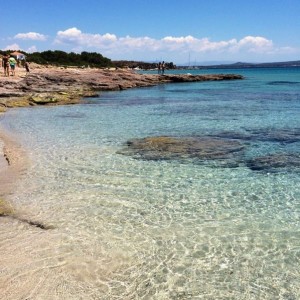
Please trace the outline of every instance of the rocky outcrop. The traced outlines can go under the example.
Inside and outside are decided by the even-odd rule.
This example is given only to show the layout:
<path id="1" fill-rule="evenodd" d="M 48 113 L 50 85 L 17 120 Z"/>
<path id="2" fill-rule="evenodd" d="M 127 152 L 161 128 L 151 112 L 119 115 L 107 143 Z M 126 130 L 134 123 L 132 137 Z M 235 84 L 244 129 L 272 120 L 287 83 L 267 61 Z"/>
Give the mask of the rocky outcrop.
<path id="1" fill-rule="evenodd" d="M 207 81 L 212 81 L 229 80 L 238 79 L 242 79 L 244 78 L 240 75 L 232 74 L 215 74 L 201 75 L 181 74 L 170 74 L 159 77 L 160 81 L 170 82 L 186 82 Z"/>
<path id="2" fill-rule="evenodd" d="M 96 92 L 102 91 L 121 90 L 140 87 L 144 87 L 167 83 L 178 82 L 189 82 L 213 80 L 229 80 L 242 79 L 243 77 L 239 75 L 231 74 L 201 75 L 187 75 L 189 74 L 174 75 L 140 74 L 130 70 L 110 70 L 88 69 L 62 69 L 58 68 L 48 69 L 44 68 L 35 70 L 27 76 L 6 78 L 1 78 L 0 83 L 0 107 L 8 107 L 38 105 L 47 105 L 70 104 L 78 103 L 82 97 L 92 96 L 97 94 Z"/>

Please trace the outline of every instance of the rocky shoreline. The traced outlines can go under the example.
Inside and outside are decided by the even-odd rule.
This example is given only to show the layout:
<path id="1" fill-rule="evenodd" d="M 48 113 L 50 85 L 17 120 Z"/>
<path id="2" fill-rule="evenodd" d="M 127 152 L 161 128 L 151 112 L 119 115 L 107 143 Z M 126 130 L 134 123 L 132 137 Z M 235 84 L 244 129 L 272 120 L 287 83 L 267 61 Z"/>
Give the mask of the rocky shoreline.
<path id="1" fill-rule="evenodd" d="M 104 91 L 123 90 L 131 88 L 146 87 L 168 83 L 222 80 L 232 80 L 243 79 L 242 75 L 228 74 L 201 75 L 177 74 L 179 75 L 169 74 L 165 75 L 149 74 L 143 74 L 137 73 L 131 70 L 115 70 L 59 68 L 38 68 L 33 70 L 30 74 L 14 77 L 1 77 L 0 84 L 0 112 L 4 112 L 7 108 L 40 105 L 56 105 L 75 104 L 80 102 L 83 98 L 98 95 L 99 92 Z"/>

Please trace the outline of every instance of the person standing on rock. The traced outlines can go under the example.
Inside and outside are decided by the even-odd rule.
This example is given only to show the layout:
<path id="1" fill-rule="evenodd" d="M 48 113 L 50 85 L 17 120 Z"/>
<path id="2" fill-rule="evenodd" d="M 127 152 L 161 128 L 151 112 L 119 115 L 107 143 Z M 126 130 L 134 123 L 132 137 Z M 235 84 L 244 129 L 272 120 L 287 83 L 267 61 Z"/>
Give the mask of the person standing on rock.
<path id="1" fill-rule="evenodd" d="M 30 71 L 29 64 L 26 60 L 24 66 L 26 71 L 26 75 L 29 74 Z"/>
<path id="2" fill-rule="evenodd" d="M 161 65 L 162 73 L 162 75 L 164 75 L 165 69 L 165 62 L 163 61 Z"/>
<path id="3" fill-rule="evenodd" d="M 4 76 L 9 76 L 9 59 L 8 55 L 4 55 L 2 59 L 2 65 L 4 69 Z"/>
<path id="4" fill-rule="evenodd" d="M 158 65 L 158 74 L 161 74 L 161 62 L 159 62 Z"/>
<path id="5" fill-rule="evenodd" d="M 11 70 L 11 76 L 15 76 L 15 67 L 17 63 L 14 57 L 12 55 L 9 59 L 9 63 Z"/>

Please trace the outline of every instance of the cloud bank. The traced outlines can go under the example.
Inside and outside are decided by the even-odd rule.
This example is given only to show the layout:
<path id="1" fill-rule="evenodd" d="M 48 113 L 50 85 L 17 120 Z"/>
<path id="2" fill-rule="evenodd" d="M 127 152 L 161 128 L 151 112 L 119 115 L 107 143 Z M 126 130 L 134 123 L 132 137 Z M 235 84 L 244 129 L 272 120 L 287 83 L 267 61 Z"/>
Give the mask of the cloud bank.
<path id="1" fill-rule="evenodd" d="M 237 60 L 242 57 L 249 58 L 262 57 L 266 60 L 270 57 L 277 55 L 281 55 L 295 53 L 300 53 L 299 49 L 294 49 L 290 47 L 276 47 L 272 40 L 266 38 L 261 36 L 246 36 L 240 39 L 234 38 L 228 40 L 218 41 L 214 41 L 207 37 L 201 38 L 197 38 L 190 35 L 177 37 L 175 36 L 168 36 L 158 39 L 147 37 L 133 37 L 129 36 L 119 37 L 112 33 L 100 34 L 85 33 L 75 27 L 57 32 L 52 42 L 52 48 L 75 52 L 88 51 L 95 51 L 100 53 L 113 59 L 133 59 L 150 60 L 156 57 L 177 58 L 186 58 L 190 54 L 201 59 L 228 59 Z M 14 39 L 24 40 L 39 41 L 45 42 L 48 39 L 46 35 L 34 32 L 20 33 L 14 36 Z M 36 46 L 33 45 L 29 48 L 36 50 Z"/>
<path id="2" fill-rule="evenodd" d="M 16 39 L 27 40 L 46 41 L 45 40 L 47 39 L 45 35 L 39 33 L 33 32 L 29 32 L 27 33 L 19 33 L 13 37 Z"/>
<path id="3" fill-rule="evenodd" d="M 237 52 L 241 50 L 260 53 L 274 51 L 275 49 L 272 41 L 260 36 L 247 36 L 240 40 L 234 39 L 227 41 L 214 42 L 207 38 L 198 39 L 190 35 L 182 37 L 176 37 L 168 36 L 161 39 L 155 39 L 148 37 L 132 37 L 128 36 L 119 38 L 113 34 L 107 33 L 103 35 L 97 34 L 92 34 L 84 33 L 75 27 L 66 30 L 58 32 L 55 41 L 58 44 L 65 44 L 72 45 L 76 47 L 87 47 L 101 49 L 108 49 L 114 51 L 119 51 L 120 49 L 133 51 L 140 49 L 153 52 L 162 50 L 165 51 L 183 51 L 187 52 L 191 51 L 198 52 L 212 52 L 217 51 L 222 52 L 226 51 L 231 52 Z"/>

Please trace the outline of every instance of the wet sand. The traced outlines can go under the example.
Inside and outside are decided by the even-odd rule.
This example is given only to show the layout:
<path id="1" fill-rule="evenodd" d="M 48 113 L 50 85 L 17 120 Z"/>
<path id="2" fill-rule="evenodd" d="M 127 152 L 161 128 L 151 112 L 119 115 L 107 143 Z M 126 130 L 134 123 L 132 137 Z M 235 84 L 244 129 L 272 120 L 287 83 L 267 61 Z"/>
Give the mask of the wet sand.
<path id="1" fill-rule="evenodd" d="M 13 192 L 15 186 L 18 180 L 26 168 L 28 164 L 28 162 L 25 151 L 13 136 L 8 134 L 4 132 L 0 128 L 0 143 L 1 147 L 0 152 L 0 197 L 4 198 L 8 195 Z"/>

